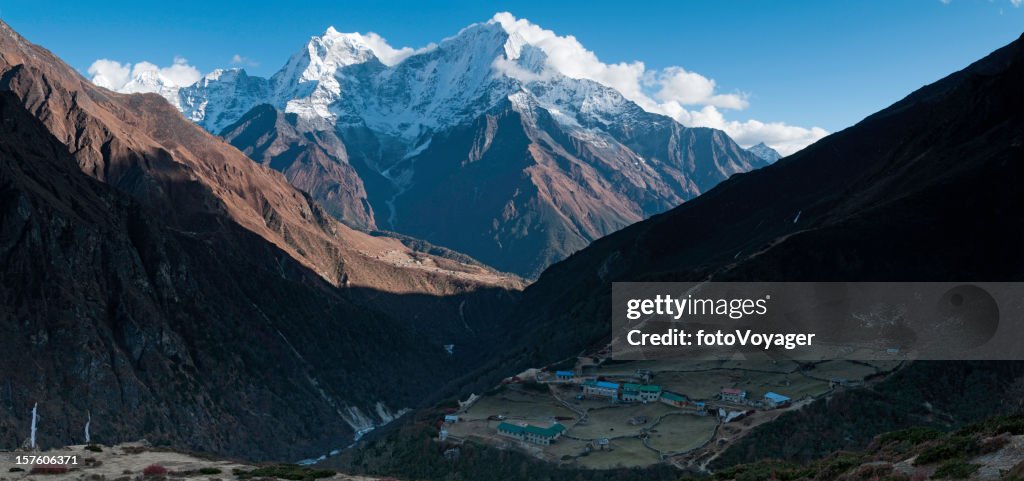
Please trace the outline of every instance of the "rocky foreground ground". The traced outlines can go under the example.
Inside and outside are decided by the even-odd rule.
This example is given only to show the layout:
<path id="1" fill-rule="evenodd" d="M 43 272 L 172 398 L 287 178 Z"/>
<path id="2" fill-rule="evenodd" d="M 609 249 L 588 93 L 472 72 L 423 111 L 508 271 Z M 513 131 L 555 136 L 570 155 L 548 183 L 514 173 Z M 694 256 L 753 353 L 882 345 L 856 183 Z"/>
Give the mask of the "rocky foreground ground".
<path id="1" fill-rule="evenodd" d="M 41 452 L 16 451 L 0 453 L 0 481 L 33 480 L 136 481 L 175 481 L 179 480 L 216 481 L 242 480 L 267 481 L 282 479 L 293 480 L 381 481 L 381 478 L 351 476 L 321 469 L 291 465 L 254 465 L 211 457 L 206 455 L 175 452 L 149 446 L 145 443 L 129 443 L 115 446 L 79 445 Z M 66 465 L 43 464 L 29 465 L 17 463 L 17 456 L 77 457 Z"/>

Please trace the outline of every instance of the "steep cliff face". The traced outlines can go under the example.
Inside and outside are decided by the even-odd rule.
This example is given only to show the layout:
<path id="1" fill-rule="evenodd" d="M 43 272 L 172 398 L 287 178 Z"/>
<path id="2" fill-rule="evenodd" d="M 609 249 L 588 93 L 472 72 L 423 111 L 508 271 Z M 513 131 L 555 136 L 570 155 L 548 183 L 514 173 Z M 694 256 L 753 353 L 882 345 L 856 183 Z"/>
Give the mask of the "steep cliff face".
<path id="1" fill-rule="evenodd" d="M 340 224 L 275 171 L 256 164 L 228 144 L 190 123 L 158 95 L 119 95 L 92 86 L 47 51 L 32 45 L 0 22 L 0 174 L 0 260 L 3 274 L 0 307 L 0 446 L 15 447 L 24 439 L 31 403 L 40 402 L 42 442 L 49 446 L 77 441 L 88 412 L 92 414 L 94 439 L 110 442 L 136 438 L 252 458 L 297 459 L 348 444 L 356 431 L 391 419 L 398 410 L 426 402 L 505 331 L 483 314 L 511 302 L 519 281 L 475 264 L 413 250 L 395 238 L 370 236 Z M 441 344 L 473 341 L 478 348 L 446 353 Z"/>
<path id="2" fill-rule="evenodd" d="M 368 201 L 363 181 L 349 162 L 345 144 L 332 132 L 301 131 L 300 120 L 295 114 L 283 114 L 266 103 L 254 108 L 220 134 L 222 137 L 249 157 L 263 165 L 282 172 L 292 185 L 311 195 L 331 215 L 355 228 L 366 230 L 376 230 L 376 224 L 373 211 Z"/>
<path id="3" fill-rule="evenodd" d="M 544 50 L 496 20 L 469 26 L 434 46 L 398 59 L 382 56 L 363 36 L 330 30 L 312 38 L 269 80 L 248 76 L 242 70 L 218 71 L 167 98 L 188 117 L 263 163 L 280 171 L 343 222 L 364 229 L 381 229 L 414 236 L 466 253 L 501 270 L 535 278 L 547 266 L 586 246 L 589 242 L 693 198 L 732 175 L 768 165 L 765 160 L 741 148 L 721 130 L 685 127 L 667 116 L 649 113 L 614 89 L 591 80 L 581 79 L 552 70 Z"/>

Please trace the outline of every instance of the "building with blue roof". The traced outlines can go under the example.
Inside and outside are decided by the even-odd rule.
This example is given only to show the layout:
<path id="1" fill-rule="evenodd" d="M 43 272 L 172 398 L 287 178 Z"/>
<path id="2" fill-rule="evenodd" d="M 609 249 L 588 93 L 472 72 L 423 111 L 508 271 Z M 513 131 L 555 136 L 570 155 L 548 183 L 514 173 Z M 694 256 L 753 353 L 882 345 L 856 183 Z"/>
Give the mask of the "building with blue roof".
<path id="1" fill-rule="evenodd" d="M 769 392 L 764 395 L 764 400 L 767 405 L 771 407 L 777 407 L 785 405 L 791 402 L 791 398 L 777 393 Z"/>
<path id="2" fill-rule="evenodd" d="M 555 378 L 560 381 L 570 381 L 574 379 L 575 373 L 571 371 L 560 370 L 555 372 Z"/>
<path id="3" fill-rule="evenodd" d="M 619 398 L 620 385 L 616 383 L 604 381 L 591 381 L 593 380 L 584 382 L 583 387 L 584 395 L 589 397 L 604 398 L 615 400 Z"/>

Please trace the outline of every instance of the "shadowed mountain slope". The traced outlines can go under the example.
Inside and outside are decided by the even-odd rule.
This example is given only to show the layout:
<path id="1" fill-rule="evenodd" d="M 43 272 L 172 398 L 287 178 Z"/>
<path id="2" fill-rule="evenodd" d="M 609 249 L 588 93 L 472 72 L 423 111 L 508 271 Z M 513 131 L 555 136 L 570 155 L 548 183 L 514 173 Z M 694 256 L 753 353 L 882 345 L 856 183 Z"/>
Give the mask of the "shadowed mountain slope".
<path id="1" fill-rule="evenodd" d="M 0 87 L 4 129 L 1 133 L 0 248 L 4 280 L 0 298 L 0 338 L 0 446 L 20 445 L 31 405 L 38 401 L 45 423 L 40 432 L 45 445 L 75 442 L 90 411 L 94 437 L 108 442 L 146 437 L 152 441 L 252 458 L 295 459 L 349 444 L 355 431 L 388 421 L 400 409 L 418 406 L 500 340 L 505 329 L 484 314 L 511 304 L 521 281 L 478 265 L 414 250 L 398 239 L 364 234 L 339 223 L 277 172 L 256 164 L 228 144 L 192 124 L 158 95 L 120 95 L 93 86 L 49 52 L 32 44 L 0 22 Z M 475 346 L 446 353 L 442 343 Z"/>

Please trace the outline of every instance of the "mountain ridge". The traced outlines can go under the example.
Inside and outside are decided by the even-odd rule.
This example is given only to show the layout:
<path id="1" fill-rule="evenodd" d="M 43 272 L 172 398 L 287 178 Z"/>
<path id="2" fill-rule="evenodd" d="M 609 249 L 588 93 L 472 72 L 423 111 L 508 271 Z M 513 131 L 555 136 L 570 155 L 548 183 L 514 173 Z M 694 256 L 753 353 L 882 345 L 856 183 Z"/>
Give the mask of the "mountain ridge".
<path id="1" fill-rule="evenodd" d="M 530 277 L 597 238 L 693 198 L 733 174 L 760 167 L 768 163 L 735 144 L 724 132 L 703 128 L 687 128 L 668 117 L 646 111 L 609 86 L 551 71 L 545 52 L 496 20 L 472 25 L 426 49 L 396 53 L 382 61 L 363 36 L 330 30 L 313 38 L 268 79 L 248 76 L 243 70 L 216 71 L 171 98 L 187 117 L 246 152 L 262 151 L 255 160 L 281 170 L 343 222 L 360 229 L 396 231 L 466 253 L 498 269 Z M 505 171 L 495 161 L 479 163 L 496 135 L 529 140 L 503 156 L 520 166 L 518 172 Z M 269 105 L 291 120 L 290 126 L 264 124 L 264 131 L 240 137 L 238 124 Z M 450 216 L 424 208 L 431 205 L 460 205 L 470 221 L 454 227 Z M 291 155 L 311 145 L 327 154 L 316 169 Z M 486 164 L 507 177 L 503 185 L 483 184 L 473 173 Z M 295 139 L 280 143 L 272 160 L 251 141 L 262 138 Z M 477 204 L 476 192 L 496 188 L 506 193 L 485 205 Z M 512 113 L 523 120 L 496 130 L 494 119 Z M 465 190 L 446 189 L 432 168 L 448 172 L 446 179 Z M 434 143 L 446 142 L 443 154 Z"/>

